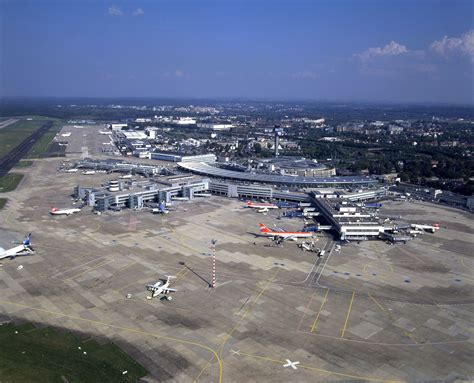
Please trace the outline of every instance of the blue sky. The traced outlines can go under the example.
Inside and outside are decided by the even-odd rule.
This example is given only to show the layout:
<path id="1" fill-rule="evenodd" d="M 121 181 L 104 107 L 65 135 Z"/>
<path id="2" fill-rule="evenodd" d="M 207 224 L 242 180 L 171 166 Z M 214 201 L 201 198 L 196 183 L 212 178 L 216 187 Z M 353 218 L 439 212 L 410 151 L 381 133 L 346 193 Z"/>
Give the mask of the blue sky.
<path id="1" fill-rule="evenodd" d="M 401 0 L 343 1 L 267 0 L 152 0 L 148 1 L 0 0 L 0 96 L 177 97 L 228 97 L 286 99 L 473 103 L 474 25 L 474 1 Z"/>

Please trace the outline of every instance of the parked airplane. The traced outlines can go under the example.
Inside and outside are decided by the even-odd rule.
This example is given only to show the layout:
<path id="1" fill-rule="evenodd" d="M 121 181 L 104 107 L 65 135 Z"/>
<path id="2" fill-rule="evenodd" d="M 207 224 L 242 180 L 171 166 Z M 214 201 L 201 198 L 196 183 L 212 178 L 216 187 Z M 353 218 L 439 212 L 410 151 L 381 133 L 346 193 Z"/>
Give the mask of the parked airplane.
<path id="1" fill-rule="evenodd" d="M 23 241 L 21 245 L 14 247 L 10 249 L 6 250 L 0 247 L 0 259 L 3 259 L 8 258 L 13 259 L 17 256 L 32 254 L 35 252 L 30 243 L 31 241 L 31 232 Z"/>
<path id="2" fill-rule="evenodd" d="M 269 203 L 255 203 L 251 201 L 247 201 L 246 203 L 248 208 L 251 208 L 258 209 L 259 212 L 268 212 L 269 209 L 279 209 L 279 207 L 277 205 Z"/>
<path id="3" fill-rule="evenodd" d="M 164 202 L 160 202 L 158 208 L 153 208 L 152 211 L 153 214 L 168 214 L 169 212 L 169 211 L 167 208 L 166 210 L 166 206 Z"/>
<path id="4" fill-rule="evenodd" d="M 72 169 L 67 169 L 66 172 L 69 173 L 77 173 L 78 169 L 76 168 L 70 168 Z"/>
<path id="5" fill-rule="evenodd" d="M 437 230 L 441 229 L 439 223 L 435 223 L 437 224 L 431 225 L 415 224 L 411 224 L 411 227 L 416 230 L 422 230 L 429 231 L 433 233 Z"/>
<path id="6" fill-rule="evenodd" d="M 164 294 L 166 300 L 172 300 L 172 296 L 166 296 L 167 295 L 171 293 L 171 292 L 175 292 L 178 290 L 171 288 L 169 288 L 170 280 L 172 278 L 177 278 L 174 276 L 166 276 L 166 281 L 160 279 L 159 281 L 152 285 L 147 285 L 147 290 L 151 292 L 151 296 L 148 296 L 147 299 L 151 299 L 156 297 L 160 295 L 160 294 Z"/>
<path id="7" fill-rule="evenodd" d="M 174 196 L 170 198 L 174 201 L 187 201 L 190 199 L 187 197 L 180 197 Z"/>
<path id="8" fill-rule="evenodd" d="M 55 215 L 71 215 L 73 214 L 81 211 L 82 210 L 78 208 L 64 209 L 58 209 L 54 207 L 50 210 L 50 214 Z"/>
<path id="9" fill-rule="evenodd" d="M 81 174 L 86 175 L 94 175 L 96 172 L 93 170 L 88 170 L 86 171 L 85 171 Z"/>
<path id="10" fill-rule="evenodd" d="M 296 240 L 299 238 L 308 238 L 312 237 L 313 234 L 310 232 L 303 232 L 305 231 L 297 232 L 293 232 L 285 231 L 281 229 L 278 229 L 277 231 L 269 229 L 265 224 L 261 223 L 259 225 L 261 233 L 266 236 L 272 237 L 275 239 L 292 240 Z"/>

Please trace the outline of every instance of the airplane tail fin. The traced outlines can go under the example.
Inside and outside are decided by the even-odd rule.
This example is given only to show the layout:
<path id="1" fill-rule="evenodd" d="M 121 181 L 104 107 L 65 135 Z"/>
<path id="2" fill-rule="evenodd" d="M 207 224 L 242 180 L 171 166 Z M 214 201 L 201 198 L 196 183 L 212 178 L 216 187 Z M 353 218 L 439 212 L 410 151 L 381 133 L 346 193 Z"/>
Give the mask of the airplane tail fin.
<path id="1" fill-rule="evenodd" d="M 176 278 L 176 276 L 170 275 L 166 275 L 167 281 L 171 281 L 169 280 L 172 279 Z"/>
<path id="2" fill-rule="evenodd" d="M 31 237 L 31 233 L 29 233 L 25 238 L 23 241 L 23 245 L 25 246 L 29 246 L 30 245 Z"/>
<path id="3" fill-rule="evenodd" d="M 56 207 L 52 207 L 51 210 L 51 212 L 56 212 L 57 210 L 57 208 Z"/>
<path id="4" fill-rule="evenodd" d="M 262 223 L 259 224 L 260 230 L 263 233 L 268 233 L 270 231 L 266 225 Z"/>

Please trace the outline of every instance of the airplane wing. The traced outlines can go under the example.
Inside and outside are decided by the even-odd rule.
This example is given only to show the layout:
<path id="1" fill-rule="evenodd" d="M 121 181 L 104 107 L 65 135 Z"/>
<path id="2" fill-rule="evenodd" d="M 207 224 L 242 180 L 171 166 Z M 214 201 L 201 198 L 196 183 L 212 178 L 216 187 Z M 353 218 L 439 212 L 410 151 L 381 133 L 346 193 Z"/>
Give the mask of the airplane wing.
<path id="1" fill-rule="evenodd" d="M 166 292 L 175 292 L 179 290 L 172 288 L 171 288 L 167 288 L 163 290 Z"/>
<path id="2" fill-rule="evenodd" d="M 285 232 L 285 230 L 279 227 L 276 227 L 276 225 L 274 230 L 278 232 Z"/>

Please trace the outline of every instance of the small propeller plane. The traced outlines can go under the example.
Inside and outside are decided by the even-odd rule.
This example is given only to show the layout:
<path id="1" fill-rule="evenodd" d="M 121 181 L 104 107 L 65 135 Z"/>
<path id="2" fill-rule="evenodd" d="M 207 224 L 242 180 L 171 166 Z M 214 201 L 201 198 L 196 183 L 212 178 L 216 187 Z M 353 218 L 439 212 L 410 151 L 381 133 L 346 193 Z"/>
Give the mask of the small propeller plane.
<path id="1" fill-rule="evenodd" d="M 151 292 L 151 296 L 148 296 L 147 299 L 151 299 L 157 297 L 162 294 L 166 296 L 162 297 L 170 301 L 172 300 L 172 297 L 167 295 L 171 293 L 171 292 L 175 292 L 179 290 L 177 290 L 172 288 L 169 288 L 171 278 L 177 278 L 174 276 L 166 276 L 167 280 L 160 279 L 159 281 L 152 285 L 151 284 L 146 286 L 147 290 Z"/>

